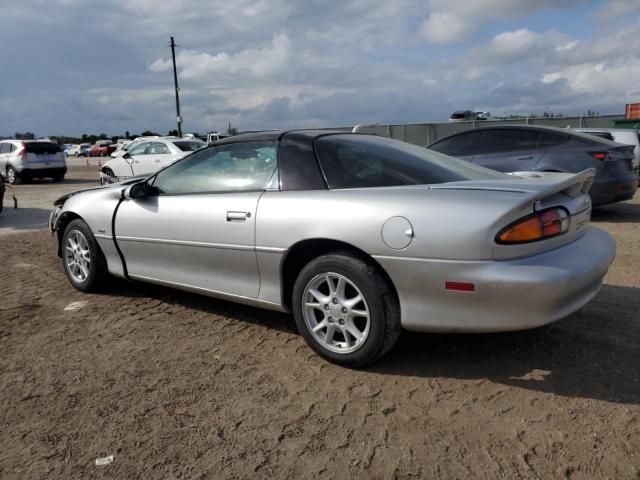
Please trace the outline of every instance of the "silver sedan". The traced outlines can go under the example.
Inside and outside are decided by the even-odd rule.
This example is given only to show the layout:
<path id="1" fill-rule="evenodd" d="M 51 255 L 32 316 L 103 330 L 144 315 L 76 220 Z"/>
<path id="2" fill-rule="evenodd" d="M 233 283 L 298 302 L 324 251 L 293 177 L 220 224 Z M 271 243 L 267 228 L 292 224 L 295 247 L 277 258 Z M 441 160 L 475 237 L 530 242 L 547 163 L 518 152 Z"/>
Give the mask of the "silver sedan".
<path id="1" fill-rule="evenodd" d="M 615 254 L 614 240 L 606 233 L 589 225 L 591 207 L 588 191 L 595 175 L 591 169 L 578 174 L 544 173 L 503 174 L 409 144 L 375 136 L 325 131 L 286 131 L 235 136 L 198 151 L 147 178 L 66 195 L 55 202 L 49 225 L 59 240 L 58 252 L 68 279 L 75 288 L 86 292 L 100 287 L 107 275 L 154 283 L 275 310 L 292 312 L 299 330 L 312 349 L 330 361 L 353 367 L 371 363 L 393 347 L 402 329 L 415 331 L 480 332 L 517 330 L 535 327 L 563 318 L 586 304 L 597 292 Z"/>

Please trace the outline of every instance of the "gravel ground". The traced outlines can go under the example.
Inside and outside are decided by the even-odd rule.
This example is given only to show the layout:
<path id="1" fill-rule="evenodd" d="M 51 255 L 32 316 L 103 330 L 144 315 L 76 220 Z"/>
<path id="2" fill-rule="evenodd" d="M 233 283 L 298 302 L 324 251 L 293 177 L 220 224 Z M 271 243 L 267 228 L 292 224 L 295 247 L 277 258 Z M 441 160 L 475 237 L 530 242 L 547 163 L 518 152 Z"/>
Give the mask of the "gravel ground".
<path id="1" fill-rule="evenodd" d="M 314 355 L 295 332 L 292 317 L 153 286 L 116 281 L 101 294 L 81 294 L 69 286 L 55 252 L 54 240 L 45 230 L 0 235 L 0 478 L 407 478 L 640 478 L 640 199 L 595 210 L 592 222 L 616 236 L 619 253 L 600 294 L 581 311 L 551 326 L 527 332 L 485 335 L 446 335 L 404 334 L 394 349 L 374 366 L 357 372 L 326 363 Z M 95 184 L 95 167 L 71 169 L 69 178 L 78 183 L 26 185 L 15 189 L 19 197 L 32 196 L 28 208 L 46 209 L 44 198 L 57 197 L 50 190 Z M 113 463 L 96 467 L 95 459 L 113 454 Z M 88 302 L 83 308 L 68 311 L 64 308 L 76 301 Z"/>

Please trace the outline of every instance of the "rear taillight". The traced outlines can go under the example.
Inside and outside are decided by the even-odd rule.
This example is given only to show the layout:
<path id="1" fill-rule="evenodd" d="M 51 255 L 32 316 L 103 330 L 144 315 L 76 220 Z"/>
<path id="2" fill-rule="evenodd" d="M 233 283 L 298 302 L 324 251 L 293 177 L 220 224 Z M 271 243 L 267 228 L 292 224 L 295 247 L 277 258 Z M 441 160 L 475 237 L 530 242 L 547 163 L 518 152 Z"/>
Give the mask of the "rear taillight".
<path id="1" fill-rule="evenodd" d="M 20 144 L 22 145 L 20 151 L 18 151 L 17 156 L 23 159 L 25 159 L 27 154 L 27 150 L 26 145 L 25 143 Z"/>
<path id="2" fill-rule="evenodd" d="M 591 152 L 592 157 L 597 160 L 602 161 L 610 161 L 611 159 L 608 153 L 606 152 Z"/>
<path id="3" fill-rule="evenodd" d="M 563 208 L 554 208 L 538 212 L 523 218 L 503 229 L 496 237 L 496 242 L 500 244 L 513 244 L 526 243 L 545 239 L 557 236 L 568 232 L 570 222 L 568 212 Z"/>

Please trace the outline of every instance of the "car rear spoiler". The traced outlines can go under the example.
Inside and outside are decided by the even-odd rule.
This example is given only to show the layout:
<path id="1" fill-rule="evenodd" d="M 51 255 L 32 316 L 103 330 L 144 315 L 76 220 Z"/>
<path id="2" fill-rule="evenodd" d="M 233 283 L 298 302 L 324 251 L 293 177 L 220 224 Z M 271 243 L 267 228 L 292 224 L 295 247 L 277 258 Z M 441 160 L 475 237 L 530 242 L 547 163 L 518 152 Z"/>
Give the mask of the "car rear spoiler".
<path id="1" fill-rule="evenodd" d="M 565 194 L 571 198 L 575 198 L 588 193 L 595 177 L 595 169 L 591 168 L 577 173 L 539 172 L 528 171 L 522 172 L 513 172 L 506 174 L 513 178 L 481 180 L 455 182 L 433 185 L 429 188 L 436 190 L 485 190 L 517 192 L 532 195 L 531 199 L 538 200 L 548 197 L 557 193 Z"/>
<path id="2" fill-rule="evenodd" d="M 596 172 L 594 168 L 590 168 L 575 174 L 560 174 L 564 178 L 549 185 L 549 188 L 541 192 L 546 196 L 558 193 L 564 194 L 572 198 L 576 198 L 581 195 L 587 194 L 592 186 Z M 510 174 L 525 179 L 530 177 L 533 173 L 544 178 L 549 177 L 556 178 L 555 172 L 514 172 Z"/>

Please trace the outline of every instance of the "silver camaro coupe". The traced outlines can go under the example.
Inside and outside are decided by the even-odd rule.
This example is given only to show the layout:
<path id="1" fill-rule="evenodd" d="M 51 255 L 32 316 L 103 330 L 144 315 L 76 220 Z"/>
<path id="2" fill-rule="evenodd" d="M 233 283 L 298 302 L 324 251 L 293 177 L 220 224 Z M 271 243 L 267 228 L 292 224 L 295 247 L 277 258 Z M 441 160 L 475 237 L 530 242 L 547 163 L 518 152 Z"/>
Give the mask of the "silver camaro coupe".
<path id="1" fill-rule="evenodd" d="M 586 304 L 598 291 L 616 252 L 613 237 L 589 225 L 591 206 L 588 192 L 594 177 L 593 169 L 576 174 L 527 172 L 511 174 L 499 173 L 402 142 L 374 136 L 331 131 L 291 131 L 239 135 L 200 150 L 145 178 L 66 195 L 55 202 L 49 224 L 59 241 L 58 253 L 70 283 L 82 292 L 97 288 L 107 275 L 163 285 L 270 309 L 292 312 L 299 331 L 314 351 L 332 362 L 355 367 L 373 362 L 393 346 L 402 330 L 449 332 L 493 332 L 533 328 L 563 318 Z"/>

